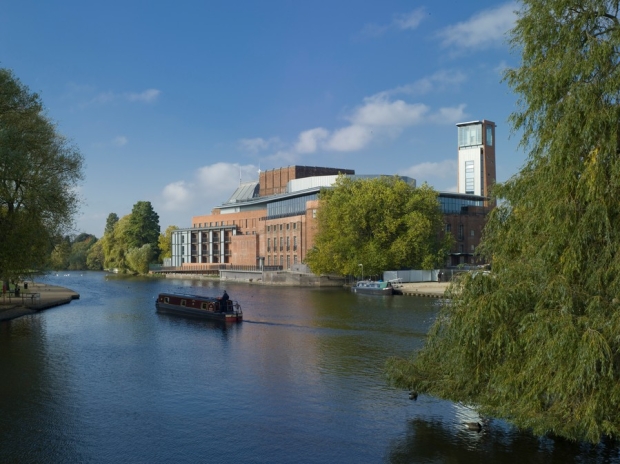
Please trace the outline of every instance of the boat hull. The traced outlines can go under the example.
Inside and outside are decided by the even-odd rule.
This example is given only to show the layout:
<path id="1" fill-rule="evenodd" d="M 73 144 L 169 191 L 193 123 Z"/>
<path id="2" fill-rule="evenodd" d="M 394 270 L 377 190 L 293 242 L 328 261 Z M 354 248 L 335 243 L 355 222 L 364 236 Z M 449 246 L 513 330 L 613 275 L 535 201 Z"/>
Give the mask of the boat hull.
<path id="1" fill-rule="evenodd" d="M 195 317 L 225 322 L 240 322 L 244 318 L 240 307 L 237 303 L 232 301 L 222 302 L 216 298 L 193 295 L 181 294 L 163 293 L 159 295 L 155 304 L 157 311 L 186 316 Z"/>
<path id="2" fill-rule="evenodd" d="M 351 287 L 351 291 L 355 293 L 373 295 L 394 295 L 394 289 L 390 282 L 381 282 L 363 281 L 359 281 L 355 286 Z"/>
<path id="3" fill-rule="evenodd" d="M 393 295 L 394 293 L 394 289 L 392 288 L 386 288 L 382 289 L 376 288 L 370 288 L 352 287 L 352 292 L 361 294 L 380 295 Z"/>

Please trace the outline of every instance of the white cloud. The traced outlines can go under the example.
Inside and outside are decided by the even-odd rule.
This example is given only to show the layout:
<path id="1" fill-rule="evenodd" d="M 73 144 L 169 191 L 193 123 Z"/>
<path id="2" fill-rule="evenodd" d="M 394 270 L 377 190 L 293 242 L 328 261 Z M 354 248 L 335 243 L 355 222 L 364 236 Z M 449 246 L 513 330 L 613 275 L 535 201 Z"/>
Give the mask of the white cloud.
<path id="1" fill-rule="evenodd" d="M 163 205 L 164 210 L 173 211 L 177 209 L 181 206 L 181 209 L 186 209 L 182 207 L 191 201 L 192 193 L 184 181 L 179 181 L 166 185 L 162 191 Z"/>
<path id="2" fill-rule="evenodd" d="M 408 13 L 396 15 L 394 19 L 393 24 L 397 27 L 404 30 L 409 29 L 416 29 L 419 25 L 426 15 L 425 8 L 419 8 Z"/>
<path id="3" fill-rule="evenodd" d="M 281 142 L 279 138 L 273 137 L 269 139 L 265 139 L 258 137 L 257 138 L 245 139 L 241 139 L 239 142 L 239 146 L 245 151 L 255 154 L 259 152 L 281 146 Z"/>
<path id="4" fill-rule="evenodd" d="M 246 182 L 258 179 L 257 167 L 252 165 L 243 165 L 222 162 L 200 167 L 194 172 L 190 180 L 180 180 L 166 185 L 162 191 L 161 196 L 162 209 L 168 212 L 190 211 L 196 215 L 209 214 L 213 208 L 228 200 L 240 182 Z"/>
<path id="5" fill-rule="evenodd" d="M 125 93 L 121 94 L 112 92 L 110 91 L 101 93 L 92 98 L 86 105 L 93 104 L 99 104 L 101 105 L 124 100 L 129 102 L 152 103 L 156 101 L 161 93 L 161 91 L 156 89 L 148 89 L 139 93 Z"/>
<path id="6" fill-rule="evenodd" d="M 155 89 L 148 89 L 140 93 L 130 93 L 124 94 L 128 101 L 134 102 L 134 101 L 146 103 L 151 103 L 158 99 L 158 98 L 162 91 Z"/>
<path id="7" fill-rule="evenodd" d="M 380 25 L 372 23 L 364 25 L 364 26 L 359 36 L 366 37 L 377 37 L 381 36 L 391 29 L 406 30 L 412 30 L 417 28 L 426 16 L 425 8 L 419 8 L 407 13 L 395 14 L 391 22 L 392 23 Z"/>
<path id="8" fill-rule="evenodd" d="M 123 136 L 117 136 L 112 140 L 112 144 L 116 146 L 121 147 L 127 144 L 129 142 L 128 141 L 127 137 Z"/>
<path id="9" fill-rule="evenodd" d="M 503 45 L 506 37 L 506 33 L 513 27 L 516 19 L 515 11 L 517 7 L 516 3 L 510 2 L 492 9 L 485 10 L 473 16 L 467 21 L 459 23 L 445 28 L 438 33 L 442 46 L 463 49 L 477 49 Z"/>
<path id="10" fill-rule="evenodd" d="M 331 136 L 325 147 L 331 150 L 344 152 L 355 151 L 362 149 L 369 144 L 373 137 L 372 130 L 368 127 L 357 125 L 352 125 L 335 131 Z"/>
<path id="11" fill-rule="evenodd" d="M 422 185 L 425 181 L 439 191 L 457 191 L 454 182 L 457 178 L 458 165 L 456 160 L 445 160 L 438 162 L 424 162 L 399 171 L 398 175 L 408 176 L 416 179 L 417 186 Z"/>
<path id="12" fill-rule="evenodd" d="M 439 92 L 452 88 L 458 87 L 467 78 L 465 74 L 459 71 L 441 70 L 432 75 L 422 78 L 414 82 L 381 92 L 374 97 L 383 96 L 387 97 L 397 95 L 424 95 L 434 91 Z"/>
<path id="13" fill-rule="evenodd" d="M 295 146 L 296 152 L 301 154 L 312 153 L 316 152 L 319 144 L 328 137 L 329 133 L 326 129 L 318 127 L 320 128 L 311 129 L 303 132 L 299 135 L 298 141 Z"/>
<path id="14" fill-rule="evenodd" d="M 375 96 L 366 98 L 363 105 L 357 108 L 353 115 L 350 118 L 354 125 L 366 126 L 401 127 L 413 125 L 420 122 L 429 109 L 426 105 L 418 103 L 413 104 L 409 104 L 401 100 L 391 101 L 381 96 L 377 97 Z"/>
<path id="15" fill-rule="evenodd" d="M 447 107 L 441 108 L 430 117 L 430 120 L 436 123 L 441 124 L 454 124 L 462 121 L 466 119 L 465 104 L 462 104 L 456 107 Z"/>

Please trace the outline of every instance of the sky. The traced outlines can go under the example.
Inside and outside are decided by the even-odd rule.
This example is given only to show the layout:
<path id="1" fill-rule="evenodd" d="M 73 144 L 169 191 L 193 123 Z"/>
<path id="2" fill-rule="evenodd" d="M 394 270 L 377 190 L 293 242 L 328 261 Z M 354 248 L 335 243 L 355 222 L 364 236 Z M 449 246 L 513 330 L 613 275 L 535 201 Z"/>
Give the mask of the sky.
<path id="1" fill-rule="evenodd" d="M 298 165 L 354 169 L 357 174 L 407 175 L 440 191 L 457 191 L 457 123 L 485 119 L 496 122 L 497 180 L 503 182 L 519 172 L 526 159 L 508 122 L 518 98 L 501 78 L 506 68 L 519 66 L 520 56 L 507 45 L 508 31 L 514 26 L 516 2 L 478 0 L 474 2 L 383 0 L 162 1 L 109 0 L 105 2 L 5 0 L 0 13 L 0 67 L 11 69 L 19 80 L 40 97 L 59 132 L 77 146 L 85 159 L 84 179 L 78 187 L 82 202 L 73 233 L 87 232 L 101 238 L 108 214 L 128 215 L 137 201 L 150 201 L 159 218 L 162 233 L 168 226 L 191 227 L 191 217 L 206 214 L 229 198 L 241 182 L 257 181 L 259 171 Z"/>

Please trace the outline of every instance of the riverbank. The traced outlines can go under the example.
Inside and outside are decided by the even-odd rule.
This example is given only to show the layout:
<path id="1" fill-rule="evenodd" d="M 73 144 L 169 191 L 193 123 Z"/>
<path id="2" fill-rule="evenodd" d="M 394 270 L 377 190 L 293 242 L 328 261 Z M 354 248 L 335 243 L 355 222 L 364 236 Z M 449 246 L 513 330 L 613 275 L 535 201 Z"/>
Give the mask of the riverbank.
<path id="1" fill-rule="evenodd" d="M 72 290 L 62 287 L 39 283 L 27 282 L 28 288 L 23 288 L 19 296 L 16 296 L 7 294 L 0 296 L 0 321 L 10 320 L 19 317 L 33 314 L 45 309 L 69 303 L 75 299 L 79 299 L 80 295 Z"/>
<path id="2" fill-rule="evenodd" d="M 424 297 L 437 298 L 443 298 L 446 291 L 450 284 L 450 282 L 416 282 L 412 283 L 404 283 L 398 289 L 403 295 Z"/>

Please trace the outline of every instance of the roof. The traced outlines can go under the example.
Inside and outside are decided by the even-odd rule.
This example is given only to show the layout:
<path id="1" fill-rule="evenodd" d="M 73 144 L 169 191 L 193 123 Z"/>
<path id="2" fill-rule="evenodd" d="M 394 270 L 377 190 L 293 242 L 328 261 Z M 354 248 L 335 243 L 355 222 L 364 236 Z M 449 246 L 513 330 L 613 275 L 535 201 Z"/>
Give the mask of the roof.
<path id="1" fill-rule="evenodd" d="M 248 182 L 240 184 L 239 186 L 232 195 L 227 201 L 226 204 L 242 202 L 248 201 L 253 199 L 258 196 L 259 188 L 259 184 L 258 180 L 253 182 Z"/>

